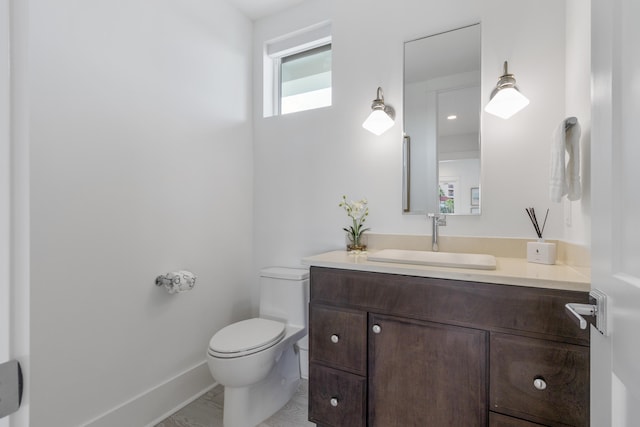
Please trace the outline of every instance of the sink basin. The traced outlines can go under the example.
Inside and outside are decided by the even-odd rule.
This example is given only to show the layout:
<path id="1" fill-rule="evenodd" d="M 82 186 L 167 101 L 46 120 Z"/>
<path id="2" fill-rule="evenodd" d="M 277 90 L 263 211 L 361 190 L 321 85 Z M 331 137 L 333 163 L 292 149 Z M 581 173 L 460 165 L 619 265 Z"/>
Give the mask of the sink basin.
<path id="1" fill-rule="evenodd" d="M 496 260 L 494 256 L 483 254 L 477 254 L 455 253 L 391 249 L 385 249 L 368 255 L 368 261 L 423 265 L 443 267 L 466 268 L 473 269 L 496 270 Z"/>

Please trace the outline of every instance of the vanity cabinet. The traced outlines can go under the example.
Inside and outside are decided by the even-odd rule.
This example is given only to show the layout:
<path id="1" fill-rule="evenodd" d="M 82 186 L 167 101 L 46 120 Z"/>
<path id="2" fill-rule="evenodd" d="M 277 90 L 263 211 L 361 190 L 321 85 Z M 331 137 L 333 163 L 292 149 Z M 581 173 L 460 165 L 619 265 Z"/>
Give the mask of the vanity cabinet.
<path id="1" fill-rule="evenodd" d="M 588 302 L 588 292 L 583 292 L 482 283 L 327 268 L 311 267 L 309 419 L 321 426 L 346 427 L 362 426 L 485 427 L 589 426 L 589 332 L 578 328 L 564 312 L 564 304 L 570 302 Z"/>

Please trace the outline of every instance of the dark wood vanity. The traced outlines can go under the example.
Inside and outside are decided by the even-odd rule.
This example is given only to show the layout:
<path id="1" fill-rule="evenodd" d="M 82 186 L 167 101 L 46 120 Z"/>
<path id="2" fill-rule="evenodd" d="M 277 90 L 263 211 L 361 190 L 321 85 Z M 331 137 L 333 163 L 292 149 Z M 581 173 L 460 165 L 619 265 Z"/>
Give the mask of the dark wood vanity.
<path id="1" fill-rule="evenodd" d="M 571 302 L 588 302 L 588 292 L 504 285 L 320 267 L 311 268 L 309 411 L 309 420 L 321 426 L 348 427 L 366 426 L 385 427 L 461 427 L 488 426 L 492 427 L 589 426 L 589 330 L 580 330 L 565 313 L 564 304 Z"/>

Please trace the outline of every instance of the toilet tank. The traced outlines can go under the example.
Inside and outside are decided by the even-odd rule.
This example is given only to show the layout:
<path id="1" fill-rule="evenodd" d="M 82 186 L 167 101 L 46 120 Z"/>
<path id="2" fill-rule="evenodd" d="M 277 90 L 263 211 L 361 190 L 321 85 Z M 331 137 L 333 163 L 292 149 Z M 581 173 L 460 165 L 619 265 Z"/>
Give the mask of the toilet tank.
<path id="1" fill-rule="evenodd" d="M 259 311 L 261 317 L 283 320 L 294 326 L 308 328 L 309 276 L 309 270 L 304 268 L 270 267 L 260 270 L 260 302 Z"/>

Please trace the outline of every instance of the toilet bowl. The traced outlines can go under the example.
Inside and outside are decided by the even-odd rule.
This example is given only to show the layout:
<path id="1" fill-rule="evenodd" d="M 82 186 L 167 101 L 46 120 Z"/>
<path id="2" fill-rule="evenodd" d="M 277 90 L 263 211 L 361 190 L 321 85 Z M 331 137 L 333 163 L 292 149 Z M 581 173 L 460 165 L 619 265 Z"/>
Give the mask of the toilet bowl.
<path id="1" fill-rule="evenodd" d="M 266 419 L 286 404 L 294 394 L 300 382 L 300 358 L 295 344 L 307 335 L 308 319 L 308 270 L 276 267 L 261 270 L 260 284 L 261 292 L 259 317 L 240 321 L 224 327 L 211 338 L 207 353 L 208 366 L 214 379 L 225 387 L 223 421 L 225 427 L 252 427 Z"/>
<path id="2" fill-rule="evenodd" d="M 305 331 L 301 328 L 287 327 L 284 323 L 262 318 L 254 318 L 235 323 L 223 329 L 211 339 L 208 352 L 210 369 L 218 382 L 226 386 L 239 387 L 250 385 L 266 377 L 285 347 L 292 341 L 302 337 Z"/>

